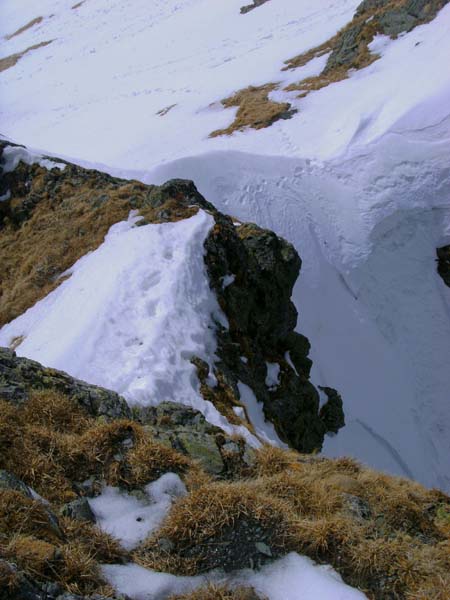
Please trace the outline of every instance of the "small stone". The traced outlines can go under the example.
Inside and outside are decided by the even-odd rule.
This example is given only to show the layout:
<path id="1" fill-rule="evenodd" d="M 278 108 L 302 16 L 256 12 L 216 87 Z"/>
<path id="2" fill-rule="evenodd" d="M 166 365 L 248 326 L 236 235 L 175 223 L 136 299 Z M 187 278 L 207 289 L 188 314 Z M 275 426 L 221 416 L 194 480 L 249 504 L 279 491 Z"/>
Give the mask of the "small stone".
<path id="1" fill-rule="evenodd" d="M 255 545 L 256 549 L 262 554 L 269 557 L 272 557 L 272 552 L 269 546 L 266 544 L 262 542 L 256 542 Z"/>
<path id="2" fill-rule="evenodd" d="M 97 521 L 94 514 L 92 511 L 88 501 L 86 498 L 79 498 L 63 506 L 60 511 L 61 515 L 69 517 L 73 519 L 82 520 L 94 523 Z"/>

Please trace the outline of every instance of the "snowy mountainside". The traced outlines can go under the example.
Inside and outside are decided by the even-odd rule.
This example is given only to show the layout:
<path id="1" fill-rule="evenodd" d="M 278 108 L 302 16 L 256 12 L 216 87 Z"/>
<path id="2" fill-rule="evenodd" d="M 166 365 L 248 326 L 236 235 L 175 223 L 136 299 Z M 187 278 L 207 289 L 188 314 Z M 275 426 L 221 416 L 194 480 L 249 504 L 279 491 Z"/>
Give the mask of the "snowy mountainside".
<path id="1" fill-rule="evenodd" d="M 2 132 L 19 141 L 58 154 L 107 165 L 108 170 L 156 184 L 176 175 L 195 179 L 201 192 L 223 211 L 270 228 L 293 242 L 304 260 L 303 276 L 294 293 L 300 316 L 300 328 L 313 340 L 314 381 L 337 386 L 347 406 L 347 427 L 326 442 L 326 453 L 356 455 L 377 467 L 417 478 L 426 484 L 449 488 L 449 371 L 446 364 L 449 340 L 448 292 L 435 271 L 435 249 L 449 243 L 449 175 L 448 171 L 450 82 L 448 73 L 450 6 L 444 6 L 431 21 L 393 39 L 377 36 L 371 45 L 381 58 L 343 80 L 301 97 L 281 89 L 270 93 L 275 101 L 288 102 L 299 112 L 287 121 L 279 120 L 269 128 L 210 138 L 210 132 L 231 124 L 237 109 L 222 107 L 220 101 L 242 88 L 281 81 L 283 86 L 320 73 L 328 56 L 316 57 L 295 71 L 282 71 L 285 61 L 325 42 L 352 19 L 359 2 L 323 0 L 315 3 L 271 0 L 242 15 L 242 1 L 208 3 L 204 0 L 139 3 L 116 3 L 88 0 L 75 9 L 72 2 L 47 1 L 37 11 L 26 2 L 2 3 L 2 34 L 9 35 L 30 20 L 42 15 L 42 21 L 3 43 L 2 52 L 5 58 L 47 40 L 53 43 L 25 54 L 15 66 L 2 71 Z"/>

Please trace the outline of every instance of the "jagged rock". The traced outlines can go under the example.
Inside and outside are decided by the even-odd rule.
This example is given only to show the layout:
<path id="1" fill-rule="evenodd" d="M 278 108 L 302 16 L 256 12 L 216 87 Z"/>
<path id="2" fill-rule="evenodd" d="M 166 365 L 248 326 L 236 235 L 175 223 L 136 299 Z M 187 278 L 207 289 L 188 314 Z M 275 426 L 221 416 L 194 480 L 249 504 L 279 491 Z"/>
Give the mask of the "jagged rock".
<path id="1" fill-rule="evenodd" d="M 217 353 L 220 358 L 215 370 L 216 379 L 225 381 L 229 389 L 239 398 L 238 381 L 249 386 L 263 405 L 266 418 L 273 422 L 281 438 L 295 448 L 303 452 L 310 452 L 321 448 L 325 433 L 344 421 L 342 408 L 333 396 L 330 407 L 319 414 L 319 393 L 308 380 L 311 367 L 308 339 L 294 331 L 297 320 L 297 312 L 290 298 L 301 267 L 301 260 L 293 246 L 273 233 L 250 223 L 235 227 L 229 218 L 215 213 L 216 225 L 205 242 L 207 267 L 210 281 L 229 323 L 229 330 L 217 326 L 219 345 Z M 279 385 L 270 390 L 266 383 L 267 363 L 279 363 Z M 222 283 L 231 276 L 229 286 Z M 209 394 L 214 395 L 219 388 L 213 388 Z"/>
<path id="2" fill-rule="evenodd" d="M 206 547 L 202 545 L 195 545 L 181 552 L 183 558 L 193 559 L 199 562 L 198 573 L 206 572 L 219 567 L 226 572 L 244 568 L 257 569 L 283 555 L 285 551 L 281 549 L 275 541 L 274 531 L 269 527 L 263 527 L 260 522 L 250 517 L 238 520 L 230 527 L 223 528 L 218 536 L 210 539 Z"/>
<path id="3" fill-rule="evenodd" d="M 436 251 L 437 255 L 437 269 L 439 274 L 446 285 L 450 287 L 450 245 L 449 245 L 438 248 Z"/>
<path id="4" fill-rule="evenodd" d="M 335 389 L 326 387 L 319 386 L 319 389 L 325 393 L 328 399 L 327 403 L 320 409 L 320 416 L 326 428 L 326 431 L 332 433 L 338 433 L 339 429 L 345 426 L 345 422 L 343 410 L 343 405 L 342 398 Z"/>
<path id="5" fill-rule="evenodd" d="M 134 408 L 133 417 L 144 425 L 155 439 L 179 451 L 200 463 L 204 470 L 213 475 L 230 476 L 237 471 L 241 473 L 251 467 L 254 462 L 252 451 L 242 439 L 239 443 L 235 442 L 219 428 L 207 422 L 203 415 L 199 412 L 186 406 L 170 402 L 165 402 L 155 407 Z"/>
<path id="6" fill-rule="evenodd" d="M 15 352 L 9 349 L 0 347 L 0 397 L 17 406 L 28 399 L 30 391 L 35 390 L 50 389 L 58 391 L 68 395 L 82 406 L 92 416 L 102 416 L 109 419 L 124 418 L 129 418 L 131 414 L 130 410 L 124 399 L 114 392 L 73 378 L 64 372 L 44 367 L 37 362 L 24 358 L 16 356 Z"/>

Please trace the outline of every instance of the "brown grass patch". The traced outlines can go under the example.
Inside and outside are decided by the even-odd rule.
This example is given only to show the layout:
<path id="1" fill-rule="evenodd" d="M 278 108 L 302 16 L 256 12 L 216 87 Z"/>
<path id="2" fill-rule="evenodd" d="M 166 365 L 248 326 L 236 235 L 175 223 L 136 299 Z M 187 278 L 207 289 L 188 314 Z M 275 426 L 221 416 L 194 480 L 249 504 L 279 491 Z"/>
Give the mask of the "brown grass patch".
<path id="1" fill-rule="evenodd" d="M 38 16 L 40 17 L 35 18 L 22 27 L 17 30 L 13 33 L 4 37 L 8 40 L 9 40 L 16 36 L 17 36 L 36 25 L 41 23 L 43 20 L 43 16 Z"/>
<path id="2" fill-rule="evenodd" d="M 441 492 L 424 488 L 415 482 L 375 472 L 348 458 L 331 460 L 264 446 L 257 453 L 253 476 L 247 480 L 230 483 L 210 481 L 193 488 L 189 495 L 175 503 L 159 531 L 142 544 L 134 554 L 136 562 L 151 568 L 183 574 L 197 574 L 216 566 L 227 569 L 231 565 L 248 566 L 248 561 L 254 559 L 251 548 L 261 531 L 266 533 L 265 541 L 276 558 L 294 550 L 320 563 L 332 564 L 350 585 L 360 588 L 372 599 L 403 598 L 414 600 L 445 597 L 444 590 L 449 589 L 450 533 L 450 498 Z M 250 543 L 239 538 L 242 522 L 247 523 L 246 538 Z M 171 550 L 161 550 L 160 539 L 170 541 Z M 223 545 L 236 554 L 232 557 L 222 550 Z"/>
<path id="3" fill-rule="evenodd" d="M 56 546 L 45 541 L 28 536 L 17 535 L 13 537 L 6 546 L 4 550 L 4 555 L 15 563 L 21 570 L 25 570 L 30 574 L 40 579 L 50 576 L 62 557 Z"/>
<path id="4" fill-rule="evenodd" d="M 0 539 L 6 537 L 17 535 L 35 536 L 51 543 L 57 543 L 61 541 L 57 531 L 49 518 L 49 514 L 44 507 L 41 502 L 26 497 L 18 491 L 12 490 L 0 490 Z"/>
<path id="5" fill-rule="evenodd" d="M 52 43 L 54 40 L 42 42 L 31 46 L 21 52 L 0 59 L 0 72 L 4 71 L 16 65 L 19 60 L 24 56 L 30 52 L 39 48 L 44 47 Z"/>
<path id="6" fill-rule="evenodd" d="M 285 61 L 285 67 L 282 68 L 282 71 L 293 70 L 304 66 L 308 63 L 315 58 L 318 58 L 332 51 L 334 44 L 335 44 L 339 34 L 331 38 L 322 44 L 292 58 Z"/>
<path id="7" fill-rule="evenodd" d="M 168 471 L 184 474 L 192 467 L 190 461 L 181 454 L 155 441 L 135 422 L 124 419 L 108 423 L 102 423 L 90 417 L 74 402 L 55 392 L 32 393 L 30 400 L 17 409 L 0 399 L 0 467 L 12 472 L 46 498 L 55 503 L 69 502 L 77 497 L 73 482 L 80 482 L 92 477 L 99 481 L 104 480 L 110 485 L 121 485 L 125 487 L 134 487 L 149 483 Z"/>
<path id="8" fill-rule="evenodd" d="M 275 498 L 260 494 L 254 487 L 243 482 L 233 483 L 214 482 L 201 487 L 175 503 L 157 534 L 142 544 L 134 555 L 136 561 L 146 567 L 158 570 L 170 570 L 186 574 L 202 573 L 218 567 L 227 571 L 256 563 L 258 551 L 255 547 L 255 541 L 269 540 L 271 556 L 275 557 L 290 545 L 288 541 L 292 533 L 292 525 L 287 505 Z M 159 545 L 159 539 L 170 540 L 174 550 L 169 553 L 162 551 Z"/>
<path id="9" fill-rule="evenodd" d="M 6 222 L 0 237 L 0 301 L 0 325 L 13 319 L 46 295 L 61 283 L 59 276 L 85 254 L 98 248 L 112 224 L 127 218 L 131 208 L 128 199 L 135 193 L 133 185 L 125 182 L 121 186 L 105 185 L 103 191 L 95 176 L 85 181 L 65 181 L 64 172 L 50 172 L 36 165 L 32 167 L 31 188 L 28 195 L 35 199 L 36 204 L 28 218 L 22 222 L 14 222 L 22 212 L 23 196 L 15 195 L 11 202 L 11 216 Z M 102 192 L 108 198 L 102 200 Z"/>
<path id="10" fill-rule="evenodd" d="M 190 217 L 196 213 L 199 208 L 183 204 L 184 198 L 166 198 L 152 205 L 151 193 L 155 188 L 136 181 L 128 181 L 117 179 L 96 171 L 83 169 L 67 164 L 64 170 L 54 169 L 50 171 L 36 164 L 30 166 L 20 163 L 14 172 L 5 174 L 5 178 L 11 191 L 11 200 L 3 203 L 6 215 L 0 218 L 0 326 L 14 319 L 49 293 L 64 281 L 62 274 L 84 255 L 98 248 L 112 225 L 127 218 L 131 209 L 139 209 L 143 218 L 140 224 L 174 221 Z"/>
<path id="11" fill-rule="evenodd" d="M 236 116 L 232 124 L 228 127 L 224 129 L 213 131 L 209 137 L 216 137 L 222 135 L 230 135 L 236 131 L 241 131 L 247 128 L 260 129 L 268 127 L 278 120 L 291 118 L 297 111 L 291 108 L 290 104 L 286 102 L 282 103 L 273 101 L 269 99 L 269 93 L 278 88 L 278 84 L 274 83 L 270 83 L 257 87 L 251 86 L 247 88 L 240 90 L 230 97 L 220 100 L 225 108 L 238 107 Z"/>

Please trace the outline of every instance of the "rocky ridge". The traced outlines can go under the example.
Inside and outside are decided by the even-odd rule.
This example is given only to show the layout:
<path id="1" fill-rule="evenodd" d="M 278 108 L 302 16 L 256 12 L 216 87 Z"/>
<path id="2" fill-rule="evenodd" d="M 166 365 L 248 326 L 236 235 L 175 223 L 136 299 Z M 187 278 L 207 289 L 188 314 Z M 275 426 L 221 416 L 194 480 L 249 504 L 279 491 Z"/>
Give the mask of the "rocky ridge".
<path id="1" fill-rule="evenodd" d="M 320 410 L 319 393 L 309 380 L 310 367 L 308 339 L 295 332 L 297 312 L 290 299 L 293 287 L 301 269 L 301 261 L 293 246 L 272 233 L 253 224 L 241 224 L 222 214 L 203 198 L 192 181 L 172 180 L 161 186 L 150 186 L 134 181 L 125 181 L 97 171 L 85 169 L 58 159 L 52 159 L 65 167 L 48 169 L 37 163 L 28 164 L 21 159 L 13 170 L 5 169 L 1 179 L 0 190 L 6 199 L 0 204 L 1 314 L 5 322 L 28 308 L 63 281 L 61 275 L 80 257 L 99 246 L 111 224 L 126 218 L 130 210 L 138 210 L 142 217 L 138 225 L 166 222 L 190 217 L 200 208 L 211 212 L 216 223 L 205 243 L 205 261 L 211 286 L 230 325 L 228 331 L 217 322 L 218 352 L 219 359 L 214 368 L 218 386 L 207 386 L 208 368 L 194 357 L 204 398 L 213 402 L 232 424 L 241 422 L 234 409 L 245 409 L 240 399 L 239 382 L 247 384 L 264 407 L 265 417 L 273 422 L 281 439 L 298 450 L 308 452 L 320 449 L 327 431 L 336 432 L 344 423 L 342 401 L 334 390 L 330 392 L 328 403 Z M 278 383 L 269 387 L 266 382 L 270 364 L 279 371 Z M 2 141 L 0 148 L 1 153 L 11 152 L 11 144 Z M 12 348 L 20 345 L 21 339 L 12 341 Z M 0 164 L 7 165 L 6 159 L 0 157 Z"/>

